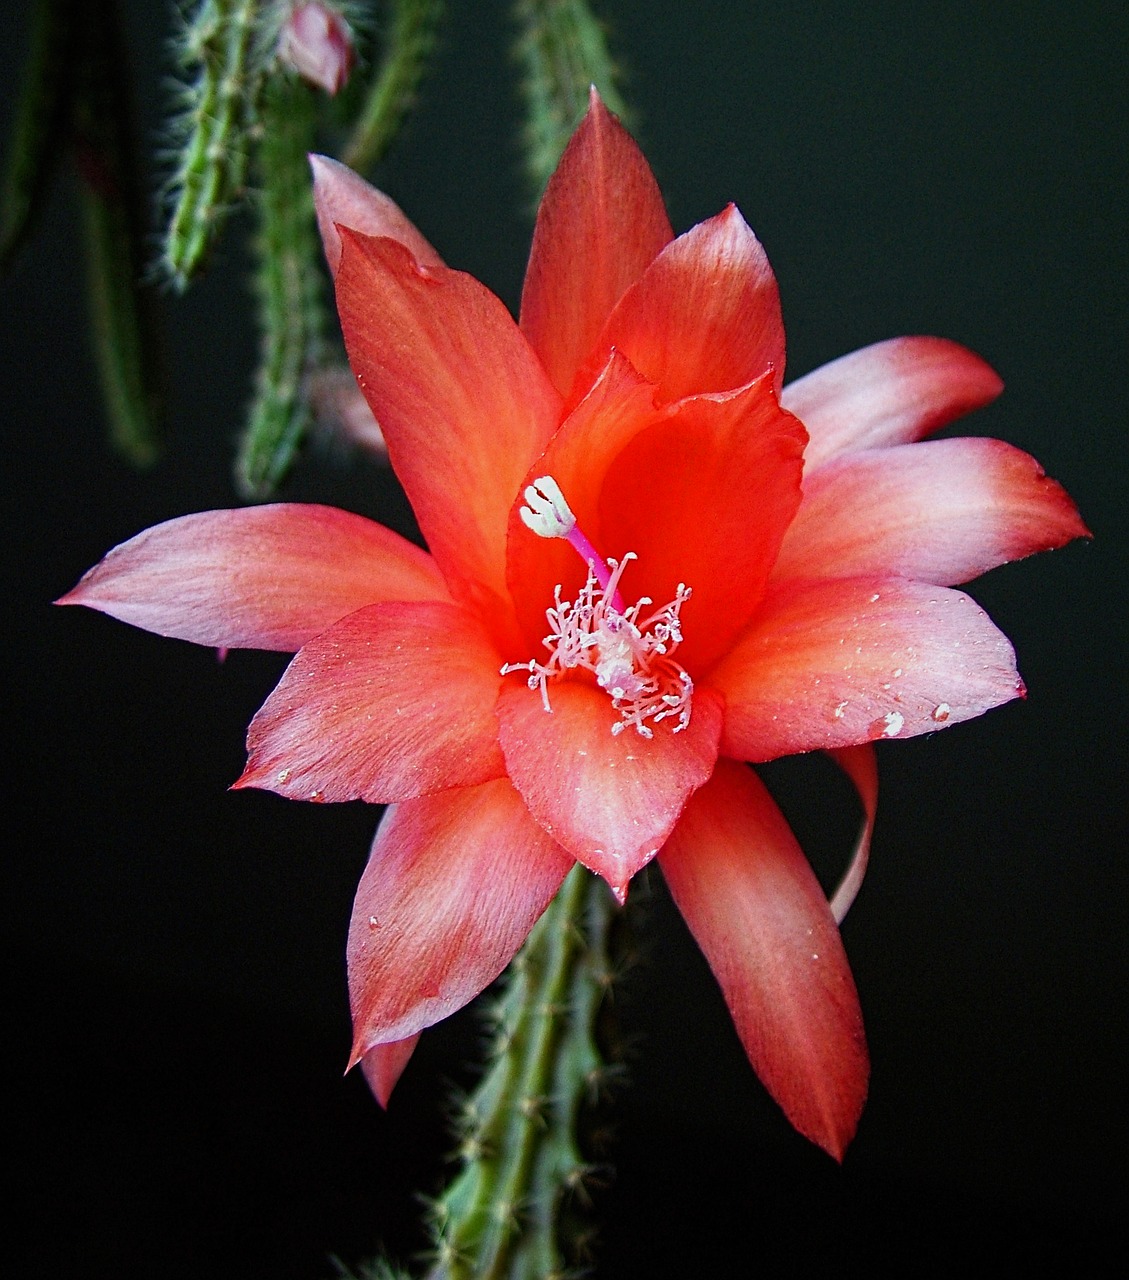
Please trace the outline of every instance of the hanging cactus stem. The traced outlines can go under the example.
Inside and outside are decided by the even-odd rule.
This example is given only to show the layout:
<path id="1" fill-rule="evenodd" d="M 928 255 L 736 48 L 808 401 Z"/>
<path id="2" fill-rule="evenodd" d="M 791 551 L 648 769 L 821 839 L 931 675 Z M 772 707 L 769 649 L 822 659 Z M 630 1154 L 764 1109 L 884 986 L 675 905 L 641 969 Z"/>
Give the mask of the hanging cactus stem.
<path id="1" fill-rule="evenodd" d="M 132 123 L 122 37 L 113 0 L 91 0 L 79 25 L 80 57 L 74 120 L 74 149 L 81 176 L 83 224 L 85 232 L 90 319 L 112 445 L 138 467 L 152 464 L 159 450 L 159 412 L 161 376 L 153 319 L 155 300 L 141 282 L 144 257 L 141 187 L 135 171 Z"/>
<path id="2" fill-rule="evenodd" d="M 343 162 L 361 173 L 369 172 L 383 156 L 411 106 L 434 46 L 443 11 L 443 0 L 393 0 L 391 17 L 384 39 L 384 50 L 360 115 L 342 155 Z"/>
<path id="3" fill-rule="evenodd" d="M 513 13 L 519 30 L 513 52 L 522 72 L 522 88 L 528 110 L 524 136 L 527 172 L 536 193 L 540 194 L 554 169 L 569 137 L 587 108 L 589 89 L 595 84 L 608 108 L 627 122 L 627 110 L 616 86 L 618 72 L 608 50 L 605 32 L 585 0 L 517 0 Z"/>
<path id="4" fill-rule="evenodd" d="M 76 43 L 74 37 L 73 0 L 36 0 L 31 9 L 29 48 L 7 148 L 7 159 L 0 189 L 0 268 L 6 267 L 32 227 L 63 148 L 62 141 L 69 119 L 74 79 L 73 68 Z"/>
<path id="5" fill-rule="evenodd" d="M 198 0 L 175 41 L 179 60 L 188 79 L 181 89 L 181 115 L 174 127 L 181 138 L 173 149 L 174 169 L 169 181 L 170 211 L 162 251 L 161 269 L 177 290 L 182 292 L 204 263 L 233 204 L 244 194 L 252 131 L 268 52 L 263 41 L 256 39 L 257 0 Z"/>
<path id="6" fill-rule="evenodd" d="M 244 498 L 267 499 L 289 470 L 309 423 L 306 378 L 319 360 L 328 320 L 324 295 L 320 242 L 315 223 L 307 155 L 313 143 L 315 123 L 315 91 L 282 69 L 270 78 L 262 102 L 263 134 L 257 165 L 260 188 L 255 199 L 259 225 L 256 260 L 262 347 L 254 397 L 236 465 L 236 484 Z"/>

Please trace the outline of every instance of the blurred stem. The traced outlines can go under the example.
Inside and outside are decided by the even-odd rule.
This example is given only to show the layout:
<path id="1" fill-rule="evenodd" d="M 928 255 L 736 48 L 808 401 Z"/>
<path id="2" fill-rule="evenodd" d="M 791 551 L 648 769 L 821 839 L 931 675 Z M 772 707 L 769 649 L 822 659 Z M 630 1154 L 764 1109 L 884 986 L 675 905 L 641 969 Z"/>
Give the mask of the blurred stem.
<path id="1" fill-rule="evenodd" d="M 137 465 L 151 464 L 158 451 L 160 370 L 155 340 L 154 301 L 141 284 L 145 250 L 141 187 L 136 170 L 124 43 L 116 0 L 87 0 L 78 26 L 79 68 L 74 124 L 74 147 L 81 178 L 83 222 L 86 244 L 90 315 L 95 351 L 114 447 Z"/>
<path id="2" fill-rule="evenodd" d="M 258 159 L 259 190 L 256 201 L 259 229 L 256 257 L 262 349 L 255 394 L 237 462 L 236 483 L 244 498 L 268 498 L 289 469 L 310 420 L 304 380 L 320 356 L 326 322 L 320 242 L 315 223 L 307 155 L 313 144 L 316 120 L 315 92 L 288 72 L 280 71 L 270 78 L 262 100 L 263 133 Z"/>
<path id="3" fill-rule="evenodd" d="M 522 88 L 528 110 L 524 138 L 527 171 L 536 191 L 540 193 L 554 170 L 567 141 L 587 109 L 589 89 L 594 84 L 611 111 L 624 118 L 626 108 L 615 85 L 619 73 L 609 53 L 604 30 L 584 0 L 517 0 L 513 13 L 519 29 L 514 51 L 522 72 Z"/>
<path id="4" fill-rule="evenodd" d="M 361 173 L 369 172 L 382 157 L 393 139 L 413 101 L 435 43 L 436 34 L 443 12 L 443 0 L 391 0 L 391 18 L 384 40 L 383 54 L 373 82 L 342 157 L 344 163 Z"/>
<path id="5" fill-rule="evenodd" d="M 35 0 L 31 6 L 29 47 L 9 139 L 7 161 L 0 190 L 0 267 L 6 266 L 28 233 L 44 197 L 47 186 L 63 149 L 63 136 L 69 120 L 74 82 L 74 0 Z"/>
<path id="6" fill-rule="evenodd" d="M 585 1163 L 578 1143 L 578 1123 L 584 1102 L 595 1094 L 606 1074 L 595 1042 L 595 1019 L 611 978 L 606 942 L 615 904 L 604 883 L 580 866 L 573 869 L 509 970 L 497 1006 L 493 1057 L 482 1080 L 461 1109 L 461 1171 L 434 1204 L 436 1262 L 428 1280 L 544 1280 L 565 1275 L 566 1256 L 583 1252 L 590 1234 L 577 1211 L 592 1167 Z"/>

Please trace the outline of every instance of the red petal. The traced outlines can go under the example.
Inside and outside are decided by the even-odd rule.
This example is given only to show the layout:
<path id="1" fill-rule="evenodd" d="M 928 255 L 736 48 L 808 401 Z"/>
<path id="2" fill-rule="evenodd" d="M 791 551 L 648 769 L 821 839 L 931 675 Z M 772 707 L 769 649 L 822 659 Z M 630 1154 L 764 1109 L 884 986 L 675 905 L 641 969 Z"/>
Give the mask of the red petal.
<path id="1" fill-rule="evenodd" d="M 722 759 L 711 781 L 693 796 L 660 856 L 660 865 L 674 899 L 719 982 L 741 1040 L 757 1074 L 793 1125 L 839 1161 L 853 1136 L 867 1094 L 868 1062 L 857 995 L 835 923 L 820 887 L 781 814 L 752 770 Z"/>
<path id="2" fill-rule="evenodd" d="M 249 764 L 235 787 L 261 787 L 291 798 L 333 802 L 357 799 L 380 804 L 407 799 L 453 787 L 477 784 L 505 774 L 493 709 L 499 686 L 501 659 L 473 615 L 458 606 L 444 603 L 390 603 L 364 608 L 339 622 L 302 648 L 248 728 Z"/>
<path id="3" fill-rule="evenodd" d="M 863 823 L 847 869 L 830 900 L 830 908 L 836 923 L 841 924 L 856 897 L 866 873 L 876 813 L 878 783 L 876 753 L 872 745 L 865 744 L 834 750 L 830 753 L 855 786 L 864 810 Z"/>
<path id="4" fill-rule="evenodd" d="M 852 579 L 783 584 L 771 592 L 743 639 L 709 676 L 727 700 L 721 753 L 742 760 L 762 761 L 809 750 L 848 746 L 887 737 L 909 737 L 970 718 L 1024 693 L 1009 642 L 973 600 L 951 589 L 892 579 Z"/>
<path id="5" fill-rule="evenodd" d="M 1059 546 L 1087 532 L 1070 497 L 1030 456 L 1000 441 L 973 437 L 912 444 L 840 456 L 820 469 L 805 483 L 803 502 L 785 538 L 773 578 L 888 575 L 947 585 L 963 582 L 1007 561 Z"/>
<path id="6" fill-rule="evenodd" d="M 418 1034 L 403 1040 L 375 1046 L 363 1055 L 360 1061 L 361 1069 L 369 1086 L 381 1107 L 387 1108 L 391 1093 L 403 1072 L 414 1051 L 419 1039 Z"/>
<path id="7" fill-rule="evenodd" d="M 759 602 L 786 530 L 800 504 L 802 459 L 806 435 L 798 420 L 779 409 L 768 376 L 731 396 L 682 400 L 669 420 L 637 434 L 611 461 L 600 493 L 600 550 L 617 558 L 632 550 L 640 559 L 625 572 L 623 593 L 628 602 L 644 594 L 660 606 L 674 599 L 679 583 L 690 585 L 693 594 L 682 611 L 684 641 L 676 657 L 693 676 L 729 648 Z M 598 476 L 599 459 L 591 467 Z"/>
<path id="8" fill-rule="evenodd" d="M 686 639 L 678 659 L 690 670 L 717 657 L 730 645 L 759 600 L 782 537 L 799 504 L 804 432 L 799 421 L 779 409 L 767 379 L 728 395 L 691 398 L 656 410 L 652 386 L 615 352 L 591 392 L 562 425 L 527 478 L 549 474 L 557 481 L 581 528 L 604 556 L 620 557 L 633 550 L 640 560 L 625 573 L 624 592 L 629 604 L 645 593 L 660 607 L 674 598 L 679 582 L 689 583 L 694 592 L 684 612 Z M 519 500 L 511 513 L 508 578 L 528 647 L 537 651 L 546 632 L 545 613 L 559 584 L 563 599 L 574 600 L 586 574 L 578 556 L 563 541 L 538 538 L 518 518 Z"/>
<path id="9" fill-rule="evenodd" d="M 785 340 L 776 281 L 764 250 L 734 205 L 671 242 L 618 302 L 576 381 L 581 396 L 614 348 L 622 352 L 643 375 L 658 385 L 658 396 L 663 402 L 703 393 L 727 391 L 742 387 L 772 371 L 774 389 L 779 393 L 784 373 Z"/>
<path id="10" fill-rule="evenodd" d="M 589 112 L 568 145 L 540 204 L 522 300 L 520 325 L 561 395 L 570 392 L 577 369 L 588 355 L 613 307 L 673 235 L 654 176 L 638 147 L 593 91 Z"/>
<path id="11" fill-rule="evenodd" d="M 503 779 L 393 806 L 385 814 L 358 889 L 349 932 L 348 969 L 355 1038 L 351 1066 L 378 1045 L 405 1040 L 464 1006 L 504 969 L 558 889 L 573 862 L 530 818 L 520 798 L 507 781 Z"/>
<path id="12" fill-rule="evenodd" d="M 706 687 L 694 691 L 691 721 L 684 732 L 675 733 L 664 723 L 656 724 L 653 739 L 647 740 L 630 728 L 614 736 L 611 727 L 620 721 L 608 695 L 592 684 L 566 679 L 547 685 L 552 712 L 546 712 L 539 694 L 511 675 L 498 698 L 500 739 L 509 775 L 536 821 L 580 862 L 604 877 L 622 903 L 631 877 L 655 855 L 679 817 L 689 795 L 709 777 L 716 759 L 722 712 L 720 700 Z"/>
<path id="13" fill-rule="evenodd" d="M 338 225 L 372 236 L 388 237 L 403 244 L 417 261 L 425 266 L 442 266 L 441 258 L 394 201 L 371 185 L 348 167 L 326 156 L 313 154 L 309 156 L 313 179 L 313 192 L 318 224 L 331 273 L 336 275 L 341 260 L 341 242 Z"/>
<path id="14" fill-rule="evenodd" d="M 334 508 L 312 505 L 280 504 L 193 514 L 154 526 L 114 549 L 57 603 L 85 605 L 152 632 L 219 648 L 243 647 L 294 651 L 336 621 L 359 608 L 378 601 L 450 599 L 432 557 L 381 525 Z"/>
<path id="15" fill-rule="evenodd" d="M 807 475 L 838 454 L 886 445 L 912 442 L 995 399 L 1004 386 L 996 373 L 979 357 L 952 341 L 931 337 L 905 337 L 880 342 L 842 357 L 813 371 L 784 388 L 782 404 L 804 422 L 812 439 L 806 457 Z"/>
<path id="16" fill-rule="evenodd" d="M 474 278 L 440 267 L 422 268 L 400 244 L 343 230 L 344 253 L 336 281 L 338 305 L 351 363 L 388 444 L 391 462 L 409 497 L 427 543 L 455 592 L 497 613 L 497 602 L 506 600 L 504 551 L 508 514 L 526 472 L 558 425 L 559 399 L 502 303 Z"/>

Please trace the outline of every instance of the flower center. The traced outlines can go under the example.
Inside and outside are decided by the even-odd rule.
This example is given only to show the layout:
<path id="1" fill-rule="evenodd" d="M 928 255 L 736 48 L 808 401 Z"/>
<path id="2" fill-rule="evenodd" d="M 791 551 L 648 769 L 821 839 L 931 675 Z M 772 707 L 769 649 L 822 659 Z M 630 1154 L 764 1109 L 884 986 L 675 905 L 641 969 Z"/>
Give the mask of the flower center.
<path id="1" fill-rule="evenodd" d="M 630 551 L 619 560 L 603 560 L 578 526 L 557 483 L 550 477 L 541 477 L 526 489 L 520 514 L 524 524 L 541 537 L 567 539 L 588 566 L 587 579 L 574 602 L 562 600 L 560 584 L 554 591 L 554 605 L 545 612 L 551 631 L 543 642 L 549 653 L 548 661 L 506 664 L 500 672 L 528 671 L 528 688 L 540 691 L 545 712 L 552 712 L 547 682 L 572 669 L 588 670 L 609 696 L 621 719 L 612 725 L 613 736 L 630 726 L 645 738 L 653 737 L 653 724 L 674 719 L 673 732 L 684 730 L 690 722 L 693 681 L 672 656 L 682 639 L 680 611 L 692 590 L 680 583 L 673 601 L 643 617 L 643 610 L 654 602 L 647 596 L 626 608 L 618 587 L 627 564 L 638 557 Z"/>

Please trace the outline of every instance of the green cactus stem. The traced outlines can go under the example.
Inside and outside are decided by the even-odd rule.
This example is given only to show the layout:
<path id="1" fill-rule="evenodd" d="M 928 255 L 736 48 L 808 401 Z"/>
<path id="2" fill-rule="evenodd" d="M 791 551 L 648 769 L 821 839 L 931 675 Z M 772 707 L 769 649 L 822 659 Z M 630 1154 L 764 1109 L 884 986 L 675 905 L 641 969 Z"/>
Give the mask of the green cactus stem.
<path id="1" fill-rule="evenodd" d="M 63 149 L 63 140 L 70 118 L 76 48 L 74 33 L 74 0 L 36 0 L 30 9 L 29 46 L 7 148 L 7 158 L 0 188 L 0 267 L 6 266 L 30 230 Z"/>
<path id="2" fill-rule="evenodd" d="M 604 883 L 580 866 L 574 868 L 510 968 L 496 1006 L 493 1057 L 480 1084 L 463 1104 L 459 1123 L 461 1171 L 432 1206 L 435 1262 L 427 1280 L 549 1280 L 566 1275 L 568 1265 L 585 1251 L 590 1235 L 583 1213 L 585 1183 L 593 1171 L 579 1147 L 578 1130 L 584 1103 L 598 1091 L 607 1074 L 595 1041 L 595 1018 L 612 977 L 605 944 L 615 904 Z"/>
<path id="3" fill-rule="evenodd" d="M 362 109 L 342 156 L 344 163 L 361 173 L 369 172 L 383 156 L 411 106 L 435 44 L 436 35 L 443 13 L 443 0 L 392 0 L 390 19 L 384 37 L 383 53 Z"/>
<path id="4" fill-rule="evenodd" d="M 145 249 L 142 186 L 136 170 L 131 107 L 124 48 L 116 4 L 111 0 L 88 0 L 76 25 L 79 47 L 72 141 L 80 175 L 91 329 L 113 446 L 137 466 L 153 463 L 159 450 L 160 389 L 163 381 L 156 338 L 155 299 L 142 283 Z"/>
<path id="5" fill-rule="evenodd" d="M 255 201 L 259 222 L 256 261 L 262 347 L 254 397 L 236 465 L 236 484 L 244 498 L 268 498 L 289 470 L 311 417 L 306 397 L 306 377 L 320 358 L 327 322 L 320 240 L 316 229 L 307 156 L 313 144 L 316 120 L 315 91 L 281 68 L 270 78 L 262 99 L 263 132 L 257 159 L 258 190 Z"/>
<path id="6" fill-rule="evenodd" d="M 180 88 L 180 115 L 174 126 L 179 141 L 173 150 L 174 166 L 168 185 L 170 210 L 164 239 L 161 268 L 177 290 L 182 291 L 203 264 L 233 204 L 243 196 L 256 109 L 269 53 L 256 38 L 257 0 L 199 0 L 185 17 L 174 45 L 185 79 Z"/>
<path id="7" fill-rule="evenodd" d="M 523 134 L 527 172 L 537 194 L 541 192 L 556 166 L 565 145 L 587 108 L 590 85 L 595 85 L 610 110 L 625 119 L 627 110 L 616 86 L 618 71 L 609 53 L 604 30 L 584 0 L 517 0 L 513 13 L 519 30 L 513 51 L 522 71 L 522 89 L 526 101 L 527 121 Z"/>

